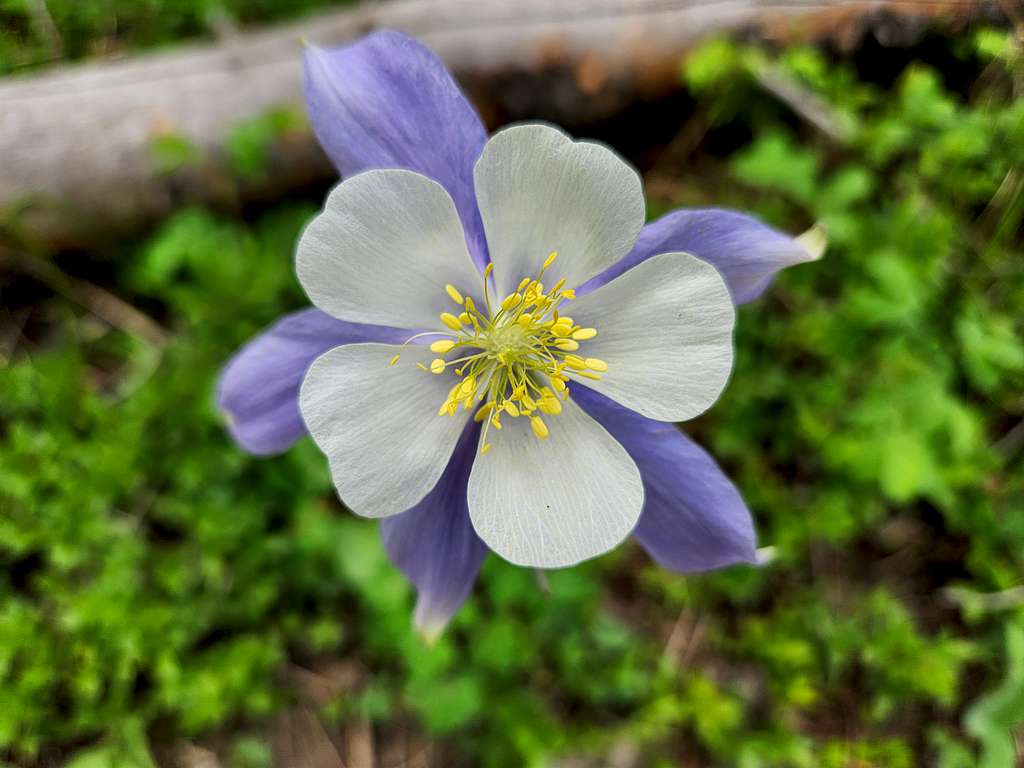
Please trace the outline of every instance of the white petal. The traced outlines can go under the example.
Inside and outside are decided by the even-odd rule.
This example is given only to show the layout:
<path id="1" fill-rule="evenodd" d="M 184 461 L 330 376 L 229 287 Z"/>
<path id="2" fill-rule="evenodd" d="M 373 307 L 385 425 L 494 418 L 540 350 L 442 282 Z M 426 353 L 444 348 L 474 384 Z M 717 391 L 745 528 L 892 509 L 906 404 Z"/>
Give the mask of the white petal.
<path id="1" fill-rule="evenodd" d="M 355 513 L 365 517 L 385 517 L 405 511 L 421 500 L 434 486 L 444 470 L 470 414 L 457 413 L 454 417 L 436 415 L 456 379 L 448 374 L 436 375 L 418 369 L 414 362 L 430 360 L 430 352 L 423 347 L 406 347 L 398 364 L 390 367 L 389 362 L 401 348 L 393 344 L 354 344 L 334 348 L 316 359 L 307 373 L 300 392 L 300 410 L 313 439 L 329 459 L 332 476 L 340 498 Z"/>
<path id="2" fill-rule="evenodd" d="M 550 125 L 519 125 L 497 132 L 486 144 L 474 170 L 475 188 L 500 296 L 511 293 L 523 277 L 534 277 L 551 251 L 558 251 L 558 258 L 543 280 L 547 286 L 565 277 L 567 287 L 574 288 L 619 260 L 630 251 L 644 222 L 645 206 L 641 181 L 636 171 L 608 147 L 591 142 L 576 142 Z"/>
<path id="3" fill-rule="evenodd" d="M 373 170 L 351 177 L 335 187 L 327 199 L 324 210 L 308 225 L 299 242 L 296 257 L 297 276 L 311 301 L 322 310 L 342 320 L 410 328 L 437 327 L 439 314 L 454 308 L 443 287 L 450 282 L 465 293 L 480 294 L 481 277 L 471 261 L 455 206 L 447 192 L 437 183 L 420 174 L 403 170 Z"/>
<path id="4" fill-rule="evenodd" d="M 526 417 L 504 419 L 502 432 L 491 430 L 486 439 L 494 446 L 487 455 L 476 457 L 468 485 L 468 506 L 473 527 L 488 546 L 504 558 L 518 565 L 545 568 L 569 566 L 612 549 L 628 535 L 640 517 L 644 494 L 639 471 L 627 452 L 605 429 L 569 399 L 559 415 L 546 417 L 550 435 L 545 441 L 536 440 Z"/>
<path id="5" fill-rule="evenodd" d="M 609 366 L 601 381 L 580 380 L 587 385 L 646 417 L 664 421 L 681 421 L 700 415 L 716 401 L 728 380 L 733 360 L 732 332 L 736 313 L 724 280 L 713 267 L 687 253 L 660 254 L 634 267 L 597 290 L 566 306 L 565 310 L 580 326 L 597 328 L 598 337 L 581 343 L 577 356 L 602 359 Z"/>

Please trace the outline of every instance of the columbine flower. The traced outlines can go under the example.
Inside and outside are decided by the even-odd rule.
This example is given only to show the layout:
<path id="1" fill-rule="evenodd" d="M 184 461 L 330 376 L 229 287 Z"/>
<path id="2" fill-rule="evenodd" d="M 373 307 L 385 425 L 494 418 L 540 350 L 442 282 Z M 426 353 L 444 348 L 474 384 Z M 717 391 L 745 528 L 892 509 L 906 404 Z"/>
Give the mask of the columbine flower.
<path id="1" fill-rule="evenodd" d="M 316 307 L 286 317 L 243 349 L 222 374 L 219 397 L 235 439 L 253 453 L 278 453 L 308 431 L 328 458 L 339 496 L 358 515 L 381 518 L 386 552 L 418 588 L 416 624 L 429 634 L 439 631 L 467 596 L 488 548 L 516 564 L 547 568 L 570 565 L 607 551 L 632 533 L 660 564 L 685 573 L 754 560 L 754 525 L 740 495 L 710 457 L 670 423 L 695 417 L 717 400 L 731 370 L 734 306 L 760 296 L 778 269 L 820 256 L 820 247 L 788 237 L 743 214 L 718 209 L 678 210 L 645 227 L 642 183 L 634 170 L 606 146 L 573 140 L 550 125 L 520 125 L 490 137 L 440 62 L 424 46 L 395 32 L 380 32 L 338 51 L 307 49 L 307 99 L 317 137 L 345 177 L 298 243 L 297 276 Z"/>

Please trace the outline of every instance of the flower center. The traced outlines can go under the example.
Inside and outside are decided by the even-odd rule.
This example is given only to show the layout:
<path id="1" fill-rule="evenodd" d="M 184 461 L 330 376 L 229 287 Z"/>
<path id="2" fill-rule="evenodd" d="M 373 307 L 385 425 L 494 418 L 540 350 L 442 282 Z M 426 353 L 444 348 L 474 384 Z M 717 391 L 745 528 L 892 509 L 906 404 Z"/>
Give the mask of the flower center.
<path id="1" fill-rule="evenodd" d="M 502 430 L 502 418 L 529 418 L 532 431 L 538 440 L 547 439 L 549 432 L 543 416 L 555 416 L 562 411 L 561 402 L 569 398 L 568 375 L 599 381 L 608 366 L 603 360 L 579 356 L 580 343 L 596 337 L 595 328 L 582 328 L 559 310 L 563 303 L 575 299 L 574 290 L 565 288 L 561 279 L 547 292 L 541 280 L 558 255 L 552 251 L 535 278 L 524 278 L 514 292 L 492 307 L 487 284 L 493 264 L 485 268 L 483 284 L 484 311 L 451 284 L 446 285 L 447 294 L 462 310 L 458 315 L 444 311 L 439 318 L 448 331 L 418 334 L 408 341 L 423 336 L 444 336 L 430 345 L 431 351 L 438 355 L 428 366 L 417 363 L 423 370 L 439 376 L 450 370 L 457 379 L 438 411 L 439 416 L 454 416 L 461 405 L 465 411 L 479 405 L 475 418 L 478 422 L 486 420 L 480 452 L 485 454 L 492 448 L 486 437 L 490 429 Z M 399 355 L 395 355 L 390 364 L 398 363 Z"/>

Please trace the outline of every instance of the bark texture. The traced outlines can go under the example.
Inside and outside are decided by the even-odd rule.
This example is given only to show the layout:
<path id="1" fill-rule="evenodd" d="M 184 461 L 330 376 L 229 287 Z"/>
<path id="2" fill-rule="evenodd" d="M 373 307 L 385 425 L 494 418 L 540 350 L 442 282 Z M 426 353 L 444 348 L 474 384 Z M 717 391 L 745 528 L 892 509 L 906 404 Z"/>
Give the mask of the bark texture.
<path id="1" fill-rule="evenodd" d="M 892 43 L 937 20 L 961 24 L 998 12 L 998 3 L 967 0 L 550 0 L 400 0 L 331 12 L 286 25 L 136 58 L 65 67 L 0 82 L 0 223 L 21 239 L 58 247 L 79 245 L 146 226 L 183 202 L 200 202 L 229 207 L 273 197 L 331 177 L 333 171 L 302 121 L 301 40 L 327 46 L 340 44 L 381 26 L 411 32 L 435 49 L 455 72 L 489 123 L 539 116 L 573 127 L 612 115 L 629 102 L 658 97 L 677 86 L 679 59 L 696 40 L 715 32 L 736 31 L 785 40 L 827 39 L 853 46 L 866 32 Z M 252 173 L 241 173 L 229 150 L 245 139 L 246 126 L 252 136 L 271 131 L 264 165 Z"/>

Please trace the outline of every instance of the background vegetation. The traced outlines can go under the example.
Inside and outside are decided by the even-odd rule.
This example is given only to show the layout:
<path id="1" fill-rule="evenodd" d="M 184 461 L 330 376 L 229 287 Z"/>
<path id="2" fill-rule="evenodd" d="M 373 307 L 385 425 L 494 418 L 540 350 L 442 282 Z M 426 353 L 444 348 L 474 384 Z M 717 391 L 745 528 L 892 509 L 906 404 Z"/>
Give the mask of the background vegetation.
<path id="1" fill-rule="evenodd" d="M 714 40 L 688 58 L 680 76 L 693 105 L 679 120 L 680 140 L 647 164 L 653 212 L 681 204 L 718 203 L 748 209 L 793 232 L 823 220 L 832 243 L 824 261 L 785 272 L 765 298 L 740 310 L 736 374 L 711 414 L 688 427 L 734 477 L 756 515 L 768 565 L 688 578 L 657 569 L 634 544 L 584 566 L 550 573 L 550 595 L 539 590 L 532 574 L 490 556 L 474 595 L 439 642 L 428 648 L 410 631 L 411 591 L 383 555 L 374 522 L 353 518 L 336 504 L 323 460 L 308 440 L 275 460 L 250 459 L 230 444 L 212 401 L 217 370 L 237 346 L 283 311 L 303 304 L 290 264 L 294 238 L 319 202 L 314 196 L 228 218 L 203 210 L 183 210 L 144 240 L 93 253 L 34 254 L 60 274 L 89 279 L 172 329 L 165 344 L 101 323 L 40 279 L 10 269 L 0 276 L 0 631 L 0 765 L 149 768 L 185 741 L 206 745 L 232 768 L 268 767 L 280 713 L 315 712 L 328 734 L 369 722 L 380 746 L 399 739 L 433 743 L 437 765 L 646 765 L 1010 768 L 1024 717 L 1024 345 L 1024 264 L 1020 252 L 1024 197 L 1024 110 L 1021 51 L 1005 31 L 977 30 L 879 70 L 810 47 L 770 52 Z M 48 2 L 67 54 L 89 53 L 105 41 L 104 12 L 119 7 L 119 46 L 149 45 L 203 30 L 212 8 L 268 18 L 294 9 L 287 3 Z M 26 0 L 0 0 L 0 69 L 40 61 Z M 764 88 L 766 73 L 821 101 L 828 130 L 818 130 Z"/>
<path id="2" fill-rule="evenodd" d="M 349 5 L 355 0 L 0 0 L 0 73 L 18 71 L 61 60 L 97 56 L 111 56 L 139 49 L 165 45 L 197 36 L 211 37 L 230 31 L 239 25 L 283 19 L 325 6 Z"/>

